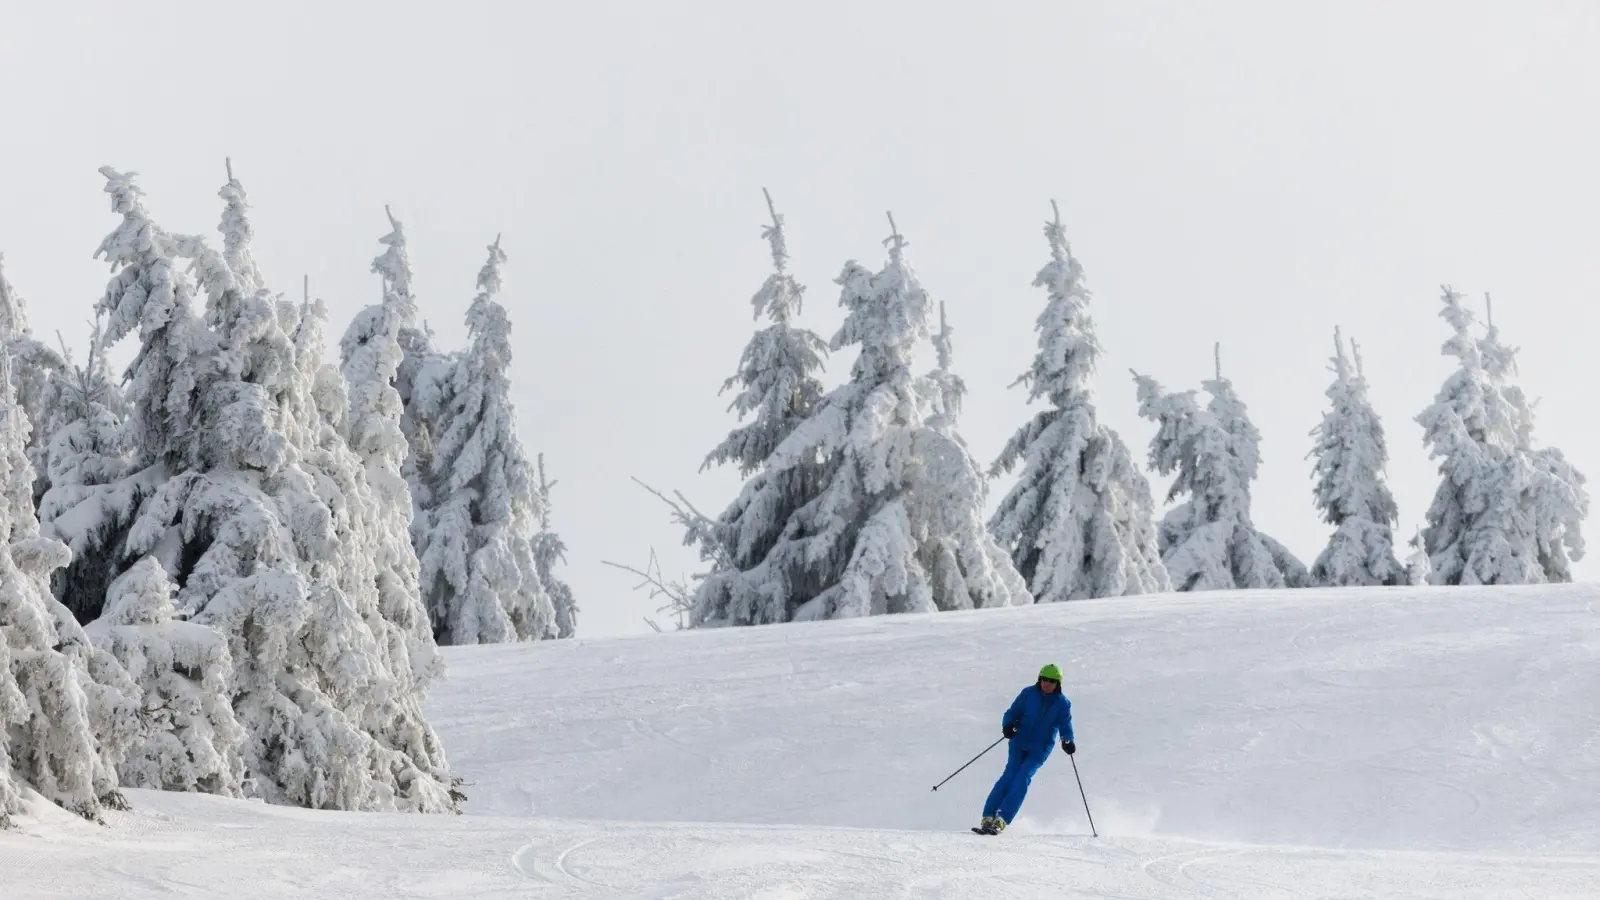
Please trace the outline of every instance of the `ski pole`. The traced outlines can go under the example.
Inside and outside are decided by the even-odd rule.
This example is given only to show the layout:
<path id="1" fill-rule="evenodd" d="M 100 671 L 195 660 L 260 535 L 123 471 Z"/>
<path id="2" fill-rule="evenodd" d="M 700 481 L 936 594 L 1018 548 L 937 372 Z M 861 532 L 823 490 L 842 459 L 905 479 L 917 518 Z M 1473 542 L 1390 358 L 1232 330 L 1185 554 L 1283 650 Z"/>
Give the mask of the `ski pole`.
<path id="1" fill-rule="evenodd" d="M 1004 736 L 996 741 L 987 748 L 954 772 L 948 777 L 932 788 L 933 792 L 942 786 L 966 768 L 986 754 L 1000 743 L 1007 739 Z"/>
<path id="2" fill-rule="evenodd" d="M 1075 776 L 1085 808 L 1091 828 L 1092 835 L 1097 838 L 1098 836 L 1082 785 L 1081 778 L 1078 773 L 1078 768 L 1075 761 L 1075 755 L 1069 753 L 1069 760 L 1071 760 Z"/>

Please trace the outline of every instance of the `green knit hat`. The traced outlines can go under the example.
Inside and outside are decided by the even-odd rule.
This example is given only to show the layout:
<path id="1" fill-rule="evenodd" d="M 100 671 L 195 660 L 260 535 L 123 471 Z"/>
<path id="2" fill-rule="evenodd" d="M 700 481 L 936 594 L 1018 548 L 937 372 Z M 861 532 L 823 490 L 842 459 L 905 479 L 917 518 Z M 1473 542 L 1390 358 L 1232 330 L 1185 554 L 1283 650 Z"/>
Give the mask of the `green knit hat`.
<path id="1" fill-rule="evenodd" d="M 1060 669 L 1054 664 L 1047 664 L 1041 670 L 1039 674 L 1039 679 L 1046 679 L 1058 682 L 1061 682 L 1062 678 Z"/>

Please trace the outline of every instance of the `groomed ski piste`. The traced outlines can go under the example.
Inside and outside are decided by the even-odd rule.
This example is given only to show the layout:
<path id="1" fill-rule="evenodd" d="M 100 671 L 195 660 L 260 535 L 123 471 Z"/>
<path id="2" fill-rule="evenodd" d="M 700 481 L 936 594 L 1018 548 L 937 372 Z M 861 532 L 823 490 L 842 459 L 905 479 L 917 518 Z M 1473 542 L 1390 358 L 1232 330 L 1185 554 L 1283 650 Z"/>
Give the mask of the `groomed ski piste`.
<path id="1" fill-rule="evenodd" d="M 432 714 L 470 797 L 464 817 L 318 812 L 191 795 L 130 791 L 134 808 L 97 827 L 41 803 L 0 841 L 0 894 L 8 899 L 146 897 L 307 898 L 1078 898 L 1591 898 L 1600 896 L 1600 588 L 1334 590 L 1168 595 L 1020 609 L 447 650 L 450 673 L 431 698 Z M 999 736 L 1001 711 L 1045 661 L 1060 663 L 1074 707 L 1080 772 L 1101 837 L 1091 837 L 1069 760 L 1058 750 L 1040 772 L 1018 820 L 998 838 L 969 833 L 1003 758 L 1000 747 L 935 793 L 929 788 Z"/>

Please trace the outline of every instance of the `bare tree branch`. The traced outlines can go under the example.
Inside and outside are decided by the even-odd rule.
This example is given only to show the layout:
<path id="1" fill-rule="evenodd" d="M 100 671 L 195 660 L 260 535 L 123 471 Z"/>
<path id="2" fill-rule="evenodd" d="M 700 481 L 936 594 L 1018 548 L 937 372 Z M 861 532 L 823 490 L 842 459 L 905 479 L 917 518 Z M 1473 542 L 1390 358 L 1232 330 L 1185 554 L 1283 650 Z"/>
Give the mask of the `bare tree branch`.
<path id="1" fill-rule="evenodd" d="M 716 521 L 700 512 L 681 492 L 674 491 L 675 500 L 634 476 L 633 481 L 665 503 L 672 511 L 673 520 L 683 527 L 687 533 L 686 544 L 692 543 L 698 546 L 703 557 L 715 564 L 718 569 L 735 568 L 735 563 L 718 535 Z"/>
<path id="2" fill-rule="evenodd" d="M 667 602 L 657 609 L 657 613 L 671 613 L 676 617 L 678 630 L 687 628 L 689 614 L 692 608 L 693 594 L 685 580 L 668 581 L 663 574 L 657 554 L 652 547 L 649 559 L 644 569 L 604 560 L 603 564 L 629 573 L 641 578 L 640 584 L 635 585 L 635 590 L 648 589 L 650 600 L 666 596 Z"/>

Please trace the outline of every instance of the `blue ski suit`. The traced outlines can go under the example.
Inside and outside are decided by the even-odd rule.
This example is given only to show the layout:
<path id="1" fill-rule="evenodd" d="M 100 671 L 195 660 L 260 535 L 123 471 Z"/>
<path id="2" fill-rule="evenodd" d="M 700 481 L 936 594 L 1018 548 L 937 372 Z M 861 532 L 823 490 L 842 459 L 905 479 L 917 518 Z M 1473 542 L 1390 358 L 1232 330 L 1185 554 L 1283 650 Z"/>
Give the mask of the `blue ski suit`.
<path id="1" fill-rule="evenodd" d="M 1006 767 L 987 798 L 983 814 L 985 818 L 997 816 L 1009 823 L 1014 819 L 1024 800 L 1032 778 L 1053 750 L 1058 732 L 1062 741 L 1073 741 L 1070 702 L 1059 687 L 1048 695 L 1035 684 L 1022 690 L 1006 712 L 1002 724 L 1016 724 L 1018 733 L 1010 740 Z"/>

